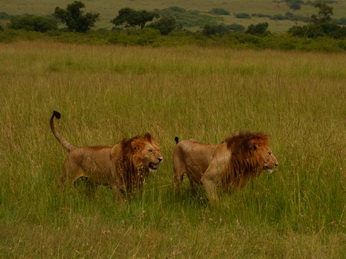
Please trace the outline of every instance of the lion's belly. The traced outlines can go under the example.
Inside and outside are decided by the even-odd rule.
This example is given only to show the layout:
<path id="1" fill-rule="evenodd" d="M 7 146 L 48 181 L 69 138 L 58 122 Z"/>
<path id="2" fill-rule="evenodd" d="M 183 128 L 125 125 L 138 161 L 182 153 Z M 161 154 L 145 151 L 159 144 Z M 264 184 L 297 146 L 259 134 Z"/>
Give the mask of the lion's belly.
<path id="1" fill-rule="evenodd" d="M 102 170 L 98 169 L 100 168 L 95 169 L 91 168 L 91 170 L 89 170 L 88 174 L 86 177 L 91 181 L 97 184 L 105 185 L 109 185 L 110 177 L 110 171 L 106 169 Z"/>

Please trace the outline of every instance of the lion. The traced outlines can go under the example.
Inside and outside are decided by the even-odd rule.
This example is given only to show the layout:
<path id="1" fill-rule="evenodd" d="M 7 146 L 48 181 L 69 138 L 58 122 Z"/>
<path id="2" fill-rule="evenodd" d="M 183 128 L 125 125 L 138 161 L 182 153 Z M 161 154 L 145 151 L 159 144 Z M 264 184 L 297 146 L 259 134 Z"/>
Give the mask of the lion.
<path id="1" fill-rule="evenodd" d="M 160 152 L 159 145 L 149 133 L 129 139 L 124 139 L 119 143 L 112 146 L 99 146 L 77 147 L 73 146 L 56 131 L 54 125 L 54 118 L 60 119 L 61 116 L 59 112 L 53 110 L 53 114 L 50 119 L 50 127 L 55 137 L 62 145 L 68 153 L 64 163 L 62 173 L 59 180 L 59 186 L 62 187 L 68 183 L 73 183 L 80 178 L 86 178 L 89 183 L 93 186 L 102 185 L 107 185 L 111 187 L 116 200 L 121 201 L 126 197 L 130 197 L 134 190 L 141 189 L 150 172 L 156 172 L 160 164 L 163 160 L 163 156 Z"/>
<path id="2" fill-rule="evenodd" d="M 173 184 L 175 190 L 179 190 L 182 184 L 184 173 L 188 176 L 192 187 L 199 185 L 203 185 L 209 200 L 213 202 L 220 200 L 215 188 L 218 186 L 225 190 L 234 190 L 239 189 L 245 185 L 251 178 L 259 176 L 263 170 L 272 171 L 279 164 L 269 145 L 269 136 L 264 133 L 240 133 L 242 134 L 228 137 L 218 145 L 200 143 L 194 140 L 183 140 L 179 142 L 179 138 L 175 137 L 176 145 L 173 152 L 174 176 Z"/>

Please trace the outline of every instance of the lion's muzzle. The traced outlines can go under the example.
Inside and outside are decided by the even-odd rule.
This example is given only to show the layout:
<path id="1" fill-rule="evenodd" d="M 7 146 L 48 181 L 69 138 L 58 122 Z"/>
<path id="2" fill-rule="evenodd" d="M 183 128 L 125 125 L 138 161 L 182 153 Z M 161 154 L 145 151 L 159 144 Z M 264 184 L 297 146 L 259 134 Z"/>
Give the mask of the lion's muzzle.
<path id="1" fill-rule="evenodd" d="M 149 168 L 153 170 L 157 170 L 159 166 L 159 164 L 163 161 L 163 157 L 159 157 L 157 158 L 158 162 L 157 163 L 151 162 L 149 164 Z"/>

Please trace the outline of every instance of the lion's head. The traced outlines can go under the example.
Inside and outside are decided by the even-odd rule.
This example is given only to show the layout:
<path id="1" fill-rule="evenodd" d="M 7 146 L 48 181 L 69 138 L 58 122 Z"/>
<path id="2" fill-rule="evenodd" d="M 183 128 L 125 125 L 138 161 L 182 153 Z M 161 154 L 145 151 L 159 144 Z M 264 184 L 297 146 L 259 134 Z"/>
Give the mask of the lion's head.
<path id="1" fill-rule="evenodd" d="M 237 174 L 241 174 L 243 176 L 258 176 L 262 170 L 267 170 L 271 172 L 277 165 L 278 167 L 278 162 L 271 149 L 269 146 L 269 136 L 264 133 L 245 133 L 230 137 L 225 140 L 227 144 L 228 149 L 232 151 L 231 162 L 231 166 Z"/>
<path id="2" fill-rule="evenodd" d="M 137 170 L 141 170 L 143 169 L 148 171 L 155 172 L 158 168 L 160 163 L 163 161 L 163 157 L 160 151 L 158 143 L 155 140 L 148 132 L 146 134 L 132 138 L 128 140 L 123 140 L 122 143 L 124 159 L 131 163 L 131 167 Z"/>

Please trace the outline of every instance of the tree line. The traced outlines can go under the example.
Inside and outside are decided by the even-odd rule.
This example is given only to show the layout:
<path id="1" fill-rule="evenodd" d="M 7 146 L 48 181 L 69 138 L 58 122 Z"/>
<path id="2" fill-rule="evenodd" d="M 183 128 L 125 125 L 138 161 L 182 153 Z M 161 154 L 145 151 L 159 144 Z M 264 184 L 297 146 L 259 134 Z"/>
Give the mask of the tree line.
<path id="1" fill-rule="evenodd" d="M 84 12 L 85 4 L 79 0 L 67 5 L 66 9 L 58 7 L 56 7 L 51 17 L 33 16 L 23 16 L 12 18 L 7 28 L 31 31 L 45 32 L 55 30 L 59 30 L 59 24 L 63 24 L 67 27 L 60 29 L 72 32 L 86 33 L 92 28 L 99 19 L 99 13 L 93 12 Z M 168 11 L 173 11 L 176 13 L 186 13 L 185 9 L 173 6 L 170 10 L 166 10 L 161 12 L 157 11 L 147 11 L 145 10 L 137 11 L 130 8 L 124 8 L 120 9 L 117 16 L 109 22 L 114 24 L 113 30 L 121 30 L 128 27 L 140 29 L 147 27 L 153 28 L 159 31 L 163 35 L 167 35 L 175 30 L 183 29 L 183 25 L 177 23 L 175 17 L 171 16 Z M 288 33 L 294 36 L 310 38 L 316 38 L 325 36 L 335 38 L 346 38 L 346 27 L 337 25 L 332 19 L 333 12 L 333 8 L 325 2 L 318 2 L 314 5 L 318 10 L 317 14 L 311 16 L 307 25 L 301 26 L 294 26 L 289 29 Z M 228 25 L 211 22 L 202 26 L 202 32 L 205 36 L 222 35 L 234 31 L 238 31 L 260 36 L 266 36 L 271 33 L 268 29 L 269 23 L 250 24 L 247 29 L 243 25 L 235 24 Z M 225 10 L 216 8 L 211 11 L 211 13 L 222 15 L 230 15 Z M 296 4 L 301 4 L 301 1 L 286 1 L 287 3 Z M 194 12 L 189 12 L 190 16 Z M 4 30 L 1 26 L 0 30 Z"/>

